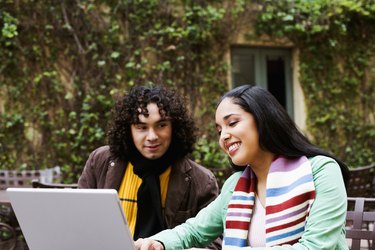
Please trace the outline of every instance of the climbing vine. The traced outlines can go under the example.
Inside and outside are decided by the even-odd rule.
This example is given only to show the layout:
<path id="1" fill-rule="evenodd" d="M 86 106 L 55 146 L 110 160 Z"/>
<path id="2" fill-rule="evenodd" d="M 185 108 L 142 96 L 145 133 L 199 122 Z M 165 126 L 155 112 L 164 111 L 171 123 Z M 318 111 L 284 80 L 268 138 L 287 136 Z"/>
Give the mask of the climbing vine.
<path id="1" fill-rule="evenodd" d="M 365 165 L 375 161 L 375 63 L 374 59 L 375 49 L 375 2 L 371 0 L 312 1 L 294 0 L 285 0 L 281 1 L 266 1 L 258 20 L 257 27 L 258 32 L 267 34 L 276 37 L 287 37 L 300 49 L 300 82 L 305 96 L 308 113 L 307 122 L 309 132 L 315 142 L 322 147 L 332 151 L 352 166 Z"/>
<path id="2" fill-rule="evenodd" d="M 300 80 L 305 96 L 308 113 L 308 130 L 311 138 L 321 146 L 334 152 L 352 165 L 363 165 L 374 161 L 375 136 L 374 121 L 374 35 L 375 6 L 371 0 L 314 1 L 292 0 L 273 1 L 219 0 L 173 0 L 169 1 L 151 0 L 125 0 L 77 1 L 55 0 L 38 1 L 34 0 L 0 0 L 0 155 L 0 168 L 43 168 L 58 165 L 63 167 L 65 182 L 76 182 L 90 151 L 105 143 L 106 128 L 114 101 L 134 84 L 162 84 L 175 88 L 188 98 L 190 108 L 200 128 L 201 137 L 192 156 L 207 166 L 227 165 L 226 158 L 220 152 L 217 146 L 212 119 L 216 101 L 227 89 L 227 77 L 229 68 L 224 55 L 230 50 L 231 40 L 242 28 L 256 21 L 256 31 L 260 34 L 290 39 L 300 51 Z"/>
<path id="3" fill-rule="evenodd" d="M 56 165 L 62 165 L 65 181 L 74 183 L 81 172 L 89 152 L 96 147 L 105 143 L 105 133 L 110 113 L 110 109 L 118 96 L 135 84 L 163 84 L 175 88 L 183 94 L 189 97 L 189 105 L 199 125 L 201 136 L 213 140 L 212 118 L 214 106 L 218 98 L 226 89 L 227 66 L 223 58 L 231 36 L 240 26 L 240 22 L 246 14 L 244 1 L 161 1 L 153 0 L 95 1 L 24 1 L 0 0 L 0 28 L 2 28 L 0 56 L 2 63 L 0 70 L 0 120 L 0 147 L 1 167 L 6 168 L 38 168 Z M 220 159 L 218 148 L 211 143 L 206 146 L 200 141 L 197 147 L 204 149 L 216 159 Z M 209 160 L 203 157 L 196 160 L 206 164 L 217 164 L 218 160 Z M 194 156 L 201 157 L 196 152 Z"/>

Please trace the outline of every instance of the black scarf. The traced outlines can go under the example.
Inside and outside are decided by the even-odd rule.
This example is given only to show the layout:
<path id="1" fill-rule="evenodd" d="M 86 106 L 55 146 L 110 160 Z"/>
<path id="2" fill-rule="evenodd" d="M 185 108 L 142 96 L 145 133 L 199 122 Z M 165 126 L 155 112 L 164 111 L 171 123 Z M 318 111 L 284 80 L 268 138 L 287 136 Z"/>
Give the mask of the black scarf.
<path id="1" fill-rule="evenodd" d="M 171 145 L 165 154 L 160 158 L 153 160 L 148 159 L 141 155 L 139 151 L 133 146 L 130 148 L 129 160 L 134 167 L 134 173 L 142 179 L 142 183 L 137 192 L 137 206 L 138 208 L 134 236 L 134 240 L 141 238 L 146 238 L 159 232 L 166 228 L 163 216 L 161 201 L 160 184 L 159 175 L 163 173 L 174 161 L 176 157 L 172 145 Z"/>

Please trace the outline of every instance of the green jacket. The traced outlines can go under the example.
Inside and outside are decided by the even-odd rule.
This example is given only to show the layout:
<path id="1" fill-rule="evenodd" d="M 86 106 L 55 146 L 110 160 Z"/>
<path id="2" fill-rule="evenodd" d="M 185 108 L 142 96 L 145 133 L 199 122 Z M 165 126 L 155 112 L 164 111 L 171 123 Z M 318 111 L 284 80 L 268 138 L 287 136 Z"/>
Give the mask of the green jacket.
<path id="1" fill-rule="evenodd" d="M 311 163 L 316 194 L 315 200 L 312 205 L 305 229 L 305 231 L 299 242 L 293 245 L 287 245 L 272 247 L 275 250 L 337 250 L 348 249 L 345 237 L 345 226 L 347 206 L 347 199 L 346 192 L 339 165 L 333 159 L 323 156 L 317 156 L 309 159 Z M 225 231 L 225 222 L 227 207 L 232 195 L 235 186 L 242 172 L 237 172 L 230 177 L 225 183 L 219 196 L 210 204 L 198 213 L 197 216 L 188 220 L 183 224 L 172 229 L 163 231 L 151 237 L 162 242 L 166 249 L 181 249 L 193 247 L 203 247 Z M 245 247 L 241 249 L 255 249 L 259 250 L 268 249 L 265 247 L 252 248 L 250 247 Z"/>

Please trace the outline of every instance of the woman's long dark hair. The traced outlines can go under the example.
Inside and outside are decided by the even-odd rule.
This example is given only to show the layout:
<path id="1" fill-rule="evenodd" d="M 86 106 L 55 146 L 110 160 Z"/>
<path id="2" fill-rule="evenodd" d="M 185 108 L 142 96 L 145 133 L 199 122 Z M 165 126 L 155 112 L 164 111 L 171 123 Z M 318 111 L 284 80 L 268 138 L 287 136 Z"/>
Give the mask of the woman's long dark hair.
<path id="1" fill-rule="evenodd" d="M 247 112 L 253 115 L 259 134 L 259 143 L 261 148 L 277 155 L 282 155 L 286 157 L 295 158 L 302 156 L 311 157 L 318 155 L 322 155 L 334 158 L 340 166 L 345 185 L 347 186 L 350 177 L 350 173 L 346 164 L 332 155 L 320 148 L 314 145 L 299 131 L 294 122 L 289 116 L 285 110 L 271 93 L 261 87 L 250 85 L 244 85 L 235 88 L 223 95 L 219 102 L 226 98 L 232 99 L 234 103 L 238 105 Z M 235 164 L 233 167 L 236 168 Z"/>

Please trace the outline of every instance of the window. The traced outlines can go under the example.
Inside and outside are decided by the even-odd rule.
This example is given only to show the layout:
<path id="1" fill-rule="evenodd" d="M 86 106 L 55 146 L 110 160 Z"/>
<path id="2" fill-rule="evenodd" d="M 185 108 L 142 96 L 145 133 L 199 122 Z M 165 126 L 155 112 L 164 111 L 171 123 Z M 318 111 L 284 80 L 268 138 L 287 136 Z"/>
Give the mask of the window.
<path id="1" fill-rule="evenodd" d="M 293 94 L 291 62 L 291 49 L 285 49 L 262 48 L 246 47 L 233 47 L 231 50 L 231 59 L 232 69 L 231 73 L 232 79 L 232 86 L 234 87 L 245 84 L 252 84 L 261 86 L 269 90 L 286 110 L 293 119 Z"/>

